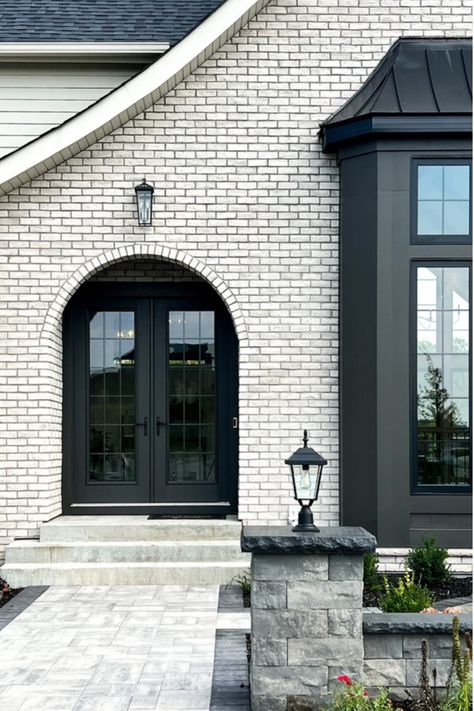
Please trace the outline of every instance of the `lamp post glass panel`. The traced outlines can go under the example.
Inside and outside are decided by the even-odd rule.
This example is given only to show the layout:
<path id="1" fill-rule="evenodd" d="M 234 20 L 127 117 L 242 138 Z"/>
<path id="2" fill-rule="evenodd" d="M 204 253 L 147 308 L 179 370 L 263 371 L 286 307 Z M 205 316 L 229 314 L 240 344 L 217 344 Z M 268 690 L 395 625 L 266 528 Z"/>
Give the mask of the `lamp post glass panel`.
<path id="1" fill-rule="evenodd" d="M 142 183 L 136 186 L 135 187 L 137 207 L 138 221 L 139 226 L 151 226 L 152 222 L 152 205 L 154 189 L 151 185 L 147 184 L 145 179 L 143 179 Z"/>
<path id="2" fill-rule="evenodd" d="M 301 507 L 298 518 L 298 523 L 293 529 L 293 531 L 300 532 L 317 532 L 319 529 L 314 525 L 311 507 L 314 501 L 318 499 L 320 485 L 323 466 L 328 462 L 312 448 L 308 446 L 308 435 L 307 430 L 304 430 L 303 445 L 284 462 L 290 466 L 294 491 L 294 498 L 297 500 Z"/>

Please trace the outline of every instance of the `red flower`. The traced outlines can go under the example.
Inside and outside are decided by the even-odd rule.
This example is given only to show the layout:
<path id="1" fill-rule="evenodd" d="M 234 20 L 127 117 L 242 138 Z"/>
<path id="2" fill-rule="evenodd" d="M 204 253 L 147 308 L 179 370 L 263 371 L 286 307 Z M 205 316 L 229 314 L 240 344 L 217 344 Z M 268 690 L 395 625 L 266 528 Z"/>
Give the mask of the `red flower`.
<path id="1" fill-rule="evenodd" d="M 352 681 L 349 676 L 345 675 L 341 675 L 337 677 L 337 680 L 344 683 L 348 686 L 352 686 Z"/>
<path id="2" fill-rule="evenodd" d="M 368 696 L 368 692 L 365 690 L 364 689 L 363 696 L 367 697 Z"/>

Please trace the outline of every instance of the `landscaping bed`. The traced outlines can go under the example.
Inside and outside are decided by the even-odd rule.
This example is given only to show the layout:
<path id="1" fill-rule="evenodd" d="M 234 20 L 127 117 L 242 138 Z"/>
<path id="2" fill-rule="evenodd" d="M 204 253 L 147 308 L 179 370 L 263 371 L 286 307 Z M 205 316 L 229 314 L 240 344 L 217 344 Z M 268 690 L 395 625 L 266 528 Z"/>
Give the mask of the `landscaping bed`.
<path id="1" fill-rule="evenodd" d="M 16 595 L 21 592 L 23 588 L 11 589 L 6 581 L 0 578 L 0 608 L 7 603 Z"/>
<path id="2" fill-rule="evenodd" d="M 441 600 L 446 600 L 452 598 L 463 598 L 472 596 L 472 576 L 463 576 L 457 577 L 453 576 L 449 581 L 439 585 L 428 587 L 434 598 L 434 602 Z M 375 590 L 364 588 L 363 599 L 363 607 L 379 607 L 381 597 L 383 593 L 383 589 Z M 386 576 L 388 581 L 396 584 L 402 576 L 401 574 L 387 574 Z"/>

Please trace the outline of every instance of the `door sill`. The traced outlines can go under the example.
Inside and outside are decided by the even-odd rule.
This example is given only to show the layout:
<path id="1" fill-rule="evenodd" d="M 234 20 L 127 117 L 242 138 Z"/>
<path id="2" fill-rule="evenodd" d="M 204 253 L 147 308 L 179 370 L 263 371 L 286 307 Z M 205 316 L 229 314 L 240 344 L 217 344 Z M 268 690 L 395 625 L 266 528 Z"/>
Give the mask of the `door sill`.
<path id="1" fill-rule="evenodd" d="M 152 515 L 159 517 L 167 516 L 184 517 L 188 516 L 197 517 L 201 516 L 214 517 L 226 516 L 238 513 L 236 509 L 228 502 L 183 503 L 159 504 L 149 503 L 127 504 L 74 504 L 64 507 L 63 514 L 68 515 Z"/>

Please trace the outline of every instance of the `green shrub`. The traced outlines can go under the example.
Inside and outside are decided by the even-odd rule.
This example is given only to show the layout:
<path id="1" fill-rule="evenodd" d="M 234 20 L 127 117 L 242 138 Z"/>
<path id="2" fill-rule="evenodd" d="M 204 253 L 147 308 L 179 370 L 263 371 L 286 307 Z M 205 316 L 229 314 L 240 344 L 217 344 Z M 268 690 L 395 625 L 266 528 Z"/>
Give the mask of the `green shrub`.
<path id="1" fill-rule="evenodd" d="M 363 557 L 363 580 L 365 589 L 369 591 L 376 592 L 382 589 L 382 578 L 379 572 L 379 567 L 378 569 L 379 562 L 378 555 L 374 553 L 365 553 Z"/>
<path id="2" fill-rule="evenodd" d="M 451 577 L 449 566 L 445 563 L 448 556 L 448 551 L 444 548 L 437 546 L 434 538 L 424 540 L 421 546 L 409 550 L 406 560 L 406 566 L 413 574 L 414 578 L 419 584 L 432 588 L 449 581 Z"/>
<path id="3" fill-rule="evenodd" d="M 384 612 L 419 612 L 425 608 L 430 607 L 433 601 L 433 597 L 427 589 L 414 581 L 413 573 L 407 573 L 395 583 L 390 583 L 385 576 L 383 578 L 385 591 L 382 595 L 379 602 L 380 606 Z"/>

